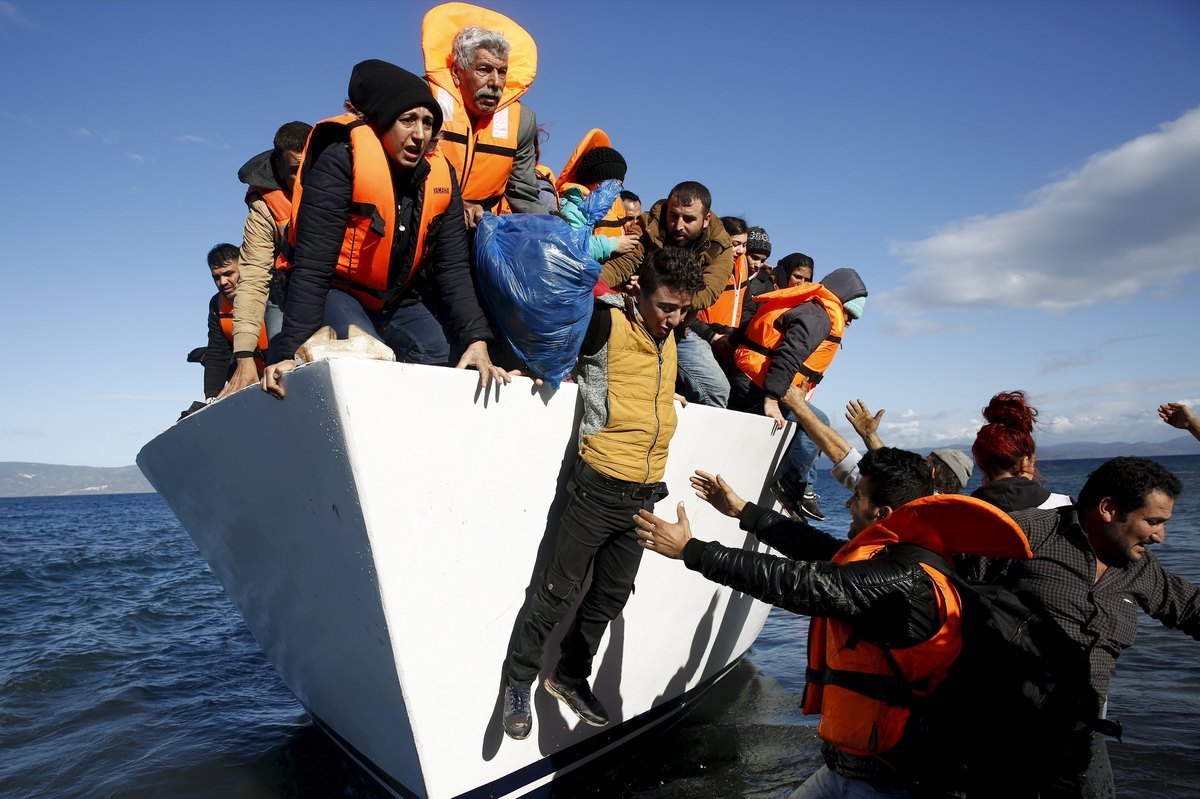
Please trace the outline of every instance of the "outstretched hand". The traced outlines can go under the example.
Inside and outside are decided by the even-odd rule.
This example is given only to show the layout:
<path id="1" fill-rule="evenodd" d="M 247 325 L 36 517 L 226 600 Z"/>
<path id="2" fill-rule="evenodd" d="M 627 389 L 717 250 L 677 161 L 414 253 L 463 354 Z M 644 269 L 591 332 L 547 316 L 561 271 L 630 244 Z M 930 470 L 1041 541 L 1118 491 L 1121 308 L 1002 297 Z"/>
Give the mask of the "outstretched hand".
<path id="1" fill-rule="evenodd" d="M 1181 403 L 1164 403 L 1158 407 L 1159 416 L 1164 422 L 1173 427 L 1190 432 L 1200 440 L 1200 420 L 1188 405 Z"/>
<path id="2" fill-rule="evenodd" d="M 699 470 L 689 479 L 697 496 L 707 502 L 723 514 L 738 519 L 747 504 L 720 475 L 714 475 Z"/>
<path id="3" fill-rule="evenodd" d="M 691 539 L 690 526 L 683 502 L 677 504 L 678 521 L 674 523 L 664 520 L 647 510 L 641 510 L 634 518 L 641 546 L 673 559 L 681 559 L 687 542 Z"/>
<path id="4" fill-rule="evenodd" d="M 876 433 L 885 412 L 884 408 L 872 415 L 868 406 L 862 399 L 847 402 L 845 417 L 851 424 L 869 449 L 873 450 L 883 447 L 883 442 Z"/>

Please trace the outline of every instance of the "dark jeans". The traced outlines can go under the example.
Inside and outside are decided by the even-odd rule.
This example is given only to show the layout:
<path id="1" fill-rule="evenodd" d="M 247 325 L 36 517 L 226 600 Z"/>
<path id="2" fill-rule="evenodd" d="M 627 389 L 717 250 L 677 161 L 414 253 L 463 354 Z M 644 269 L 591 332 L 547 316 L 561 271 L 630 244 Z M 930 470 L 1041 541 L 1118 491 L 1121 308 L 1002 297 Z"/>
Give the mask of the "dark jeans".
<path id="1" fill-rule="evenodd" d="M 798 423 L 794 414 L 789 411 L 784 411 L 785 419 L 798 424 L 795 434 L 774 478 L 793 499 L 799 500 L 809 486 L 815 483 L 816 471 L 815 464 L 821 452 L 817 446 Z M 731 409 L 751 413 L 762 414 L 765 392 L 752 382 L 749 377 L 740 371 L 731 379 L 732 393 L 729 405 Z M 809 403 L 809 407 L 821 422 L 828 427 L 830 421 L 824 412 Z"/>
<path id="2" fill-rule="evenodd" d="M 357 300 L 347 293 L 334 289 L 326 295 L 325 324 L 331 325 L 339 338 L 345 339 L 349 325 L 353 324 L 390 346 L 399 362 L 433 365 L 448 365 L 450 350 L 448 335 L 442 324 L 422 301 L 377 313 L 368 313 Z"/>
<path id="3" fill-rule="evenodd" d="M 1115 788 L 1111 764 L 1107 751 L 1105 736 L 1095 732 L 1087 732 L 1075 737 L 1056 760 L 1057 772 L 1048 779 L 1040 794 L 1043 799 L 1115 799 Z"/>
<path id="4" fill-rule="evenodd" d="M 546 638 L 566 613 L 591 567 L 593 579 L 563 640 L 557 674 L 569 680 L 585 679 L 591 674 L 592 662 L 606 627 L 621 612 L 631 593 L 642 555 L 632 518 L 641 509 L 653 510 L 655 501 L 667 495 L 665 489 L 638 491 L 638 496 L 650 492 L 644 499 L 633 496 L 639 485 L 604 477 L 579 460 L 568 484 L 569 500 L 561 520 L 552 561 L 524 619 L 508 661 L 508 682 L 514 686 L 530 686 L 539 673 Z"/>

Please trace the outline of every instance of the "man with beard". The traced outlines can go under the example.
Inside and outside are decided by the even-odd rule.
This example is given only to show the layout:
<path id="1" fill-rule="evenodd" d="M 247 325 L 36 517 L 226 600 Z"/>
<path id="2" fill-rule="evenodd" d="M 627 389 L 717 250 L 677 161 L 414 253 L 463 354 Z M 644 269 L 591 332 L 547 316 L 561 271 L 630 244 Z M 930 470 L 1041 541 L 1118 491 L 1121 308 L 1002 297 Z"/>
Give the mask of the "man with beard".
<path id="1" fill-rule="evenodd" d="M 219 393 L 229 377 L 233 366 L 234 354 L 236 303 L 241 280 L 238 248 L 231 244 L 221 243 L 212 248 L 207 255 L 208 266 L 218 292 L 210 299 L 208 319 L 208 343 L 199 360 L 204 367 L 204 395 L 207 400 L 224 396 Z M 266 326 L 260 322 L 258 334 L 249 347 L 250 358 L 244 360 L 257 376 L 262 366 L 262 359 L 268 344 Z"/>
<path id="2" fill-rule="evenodd" d="M 984 567 L 984 579 L 1008 586 L 1032 608 L 1037 609 L 1087 653 L 1096 715 L 1105 715 L 1108 689 L 1120 653 L 1134 642 L 1138 629 L 1138 607 L 1164 625 L 1200 640 L 1200 588 L 1164 569 L 1148 546 L 1161 544 L 1182 484 L 1178 477 L 1156 462 L 1144 458 L 1120 457 L 1107 461 L 1089 475 L 1074 506 L 1016 511 L 1011 516 L 1025 531 L 1035 556 L 1029 561 L 990 561 Z M 1111 767 L 1102 731 L 1082 729 L 1060 749 L 1041 787 L 1041 797 L 1077 797 L 1081 799 L 1109 799 L 1115 795 Z M 1104 733 L 1120 730 L 1114 722 Z"/>
<path id="3" fill-rule="evenodd" d="M 720 220 L 711 213 L 711 194 L 705 186 L 695 181 L 685 181 L 675 186 L 666 199 L 657 201 L 641 219 L 641 238 L 632 251 L 608 261 L 602 269 L 601 278 L 608 286 L 623 286 L 654 253 L 668 246 L 680 247 L 692 251 L 702 270 L 705 287 L 694 295 L 689 319 L 677 334 L 679 390 L 688 400 L 723 408 L 729 403 L 730 383 L 717 361 L 708 342 L 687 329 L 696 321 L 696 313 L 714 304 L 726 288 L 734 267 L 734 245 Z"/>
<path id="4" fill-rule="evenodd" d="M 460 184 L 467 227 L 474 228 L 484 212 L 545 214 L 536 178 L 537 148 L 537 120 L 533 111 L 517 101 L 529 88 L 536 73 L 536 46 L 529 34 L 507 16 L 463 3 L 447 3 L 431 9 L 423 20 L 422 39 L 427 78 L 445 117 L 439 150 L 454 169 Z"/>

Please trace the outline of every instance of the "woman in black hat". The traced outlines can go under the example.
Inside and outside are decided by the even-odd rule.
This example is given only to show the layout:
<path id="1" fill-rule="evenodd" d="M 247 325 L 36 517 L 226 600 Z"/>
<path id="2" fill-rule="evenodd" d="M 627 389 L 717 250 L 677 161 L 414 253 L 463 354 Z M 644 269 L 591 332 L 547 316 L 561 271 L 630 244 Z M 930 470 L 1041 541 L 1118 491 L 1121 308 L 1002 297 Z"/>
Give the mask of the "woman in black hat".
<path id="1" fill-rule="evenodd" d="M 443 115 L 427 84 L 415 75 L 385 61 L 367 60 L 353 67 L 345 114 L 317 124 L 310 137 L 295 191 L 291 239 L 295 246 L 282 331 L 272 342 L 262 388 L 282 398 L 280 375 L 294 367 L 294 351 L 323 324 L 330 324 L 342 336 L 351 322 L 379 336 L 403 362 L 448 365 L 454 351 L 457 368 L 478 368 L 482 387 L 494 379 L 508 382 L 509 375 L 491 362 L 487 343 L 494 338 L 475 292 L 460 190 L 453 170 L 435 149 Z"/>

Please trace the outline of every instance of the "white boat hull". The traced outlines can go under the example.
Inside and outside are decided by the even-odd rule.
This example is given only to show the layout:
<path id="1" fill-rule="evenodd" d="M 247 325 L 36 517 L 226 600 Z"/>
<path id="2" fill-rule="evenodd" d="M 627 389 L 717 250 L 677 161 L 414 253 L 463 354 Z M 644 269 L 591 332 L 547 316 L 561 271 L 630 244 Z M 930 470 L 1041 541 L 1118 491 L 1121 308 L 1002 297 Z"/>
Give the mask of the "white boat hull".
<path id="1" fill-rule="evenodd" d="M 506 739 L 498 720 L 504 661 L 520 618 L 549 559 L 566 478 L 575 459 L 577 413 L 575 386 L 535 393 L 526 379 L 485 396 L 472 389 L 476 373 L 431 367 L 345 359 L 319 361 L 289 374 L 285 402 L 248 389 L 177 423 L 144 447 L 137 463 L 188 530 L 286 684 L 332 738 L 398 796 L 425 798 L 522 795 L 677 713 L 748 651 L 770 607 L 701 578 L 678 563 L 651 554 L 644 557 L 633 597 L 607 633 L 595 661 L 594 688 L 614 719 L 608 728 L 589 728 L 541 690 L 534 692 L 534 732 L 525 742 Z M 743 493 L 760 498 L 787 440 L 765 418 L 699 406 L 682 407 L 665 477 L 672 494 L 657 507 L 669 519 L 683 500 L 697 536 L 737 547 L 762 546 L 692 494 L 687 479 L 694 469 L 718 470 Z M 546 646 L 545 671 L 556 663 L 558 633 Z"/>

